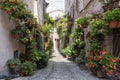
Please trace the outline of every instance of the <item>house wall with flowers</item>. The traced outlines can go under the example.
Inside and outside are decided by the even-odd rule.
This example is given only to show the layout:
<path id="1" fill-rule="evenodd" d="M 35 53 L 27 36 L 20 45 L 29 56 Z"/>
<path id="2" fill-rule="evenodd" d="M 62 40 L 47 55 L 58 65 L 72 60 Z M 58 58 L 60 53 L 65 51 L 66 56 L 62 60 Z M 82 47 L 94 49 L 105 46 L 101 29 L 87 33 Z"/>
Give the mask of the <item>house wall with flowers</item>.
<path id="1" fill-rule="evenodd" d="M 21 53 L 25 51 L 24 49 L 25 49 L 23 45 L 20 43 L 14 38 L 13 37 L 11 34 L 11 30 L 14 29 L 16 24 L 11 20 L 9 19 L 7 13 L 6 15 L 4 11 L 0 9 L 0 40 L 1 38 L 0 43 L 0 74 L 8 74 L 7 66 L 6 63 L 8 60 L 9 59 L 15 58 L 14 57 L 14 51 L 16 50 L 20 51 L 18 52 Z M 23 0 L 27 5 L 27 7 L 26 8 L 33 13 L 34 17 L 36 17 L 38 20 L 38 16 L 41 17 L 42 20 L 38 22 L 43 23 L 43 8 L 38 8 L 37 9 L 37 5 L 41 6 L 42 7 L 44 6 L 44 0 L 42 0 L 41 4 L 39 5 L 40 1 L 38 4 L 37 0 Z M 38 14 L 38 11 L 42 11 L 40 12 Z"/>
<path id="2" fill-rule="evenodd" d="M 8 17 L 1 9 L 0 12 L 0 40 L 1 38 L 0 43 L 0 54 L 1 52 L 0 57 L 0 74 L 3 74 L 8 71 L 5 70 L 7 70 L 6 61 L 11 58 L 13 58 L 13 54 L 15 50 L 20 50 L 20 46 L 19 48 L 20 45 L 11 35 L 10 31 L 13 27 L 14 29 L 14 23 L 8 19 Z"/>
<path id="3" fill-rule="evenodd" d="M 72 30 L 70 38 L 73 38 L 74 35 L 73 44 L 72 46 L 68 45 L 69 46 L 62 50 L 62 52 L 66 57 L 66 55 L 71 58 L 78 64 L 81 65 L 84 63 L 93 73 L 99 77 L 101 77 L 101 76 L 98 75 L 99 71 L 102 72 L 102 74 L 105 74 L 102 77 L 111 76 L 115 76 L 116 72 L 118 68 L 118 63 L 120 59 L 119 57 L 120 51 L 119 49 L 120 45 L 119 46 L 120 40 L 120 35 L 119 37 L 120 31 L 119 33 L 120 27 L 120 4 L 120 0 L 89 0 L 91 1 L 82 0 L 80 4 L 79 1 L 77 0 L 74 1 L 79 3 L 76 3 L 70 2 L 74 4 L 71 6 L 75 8 L 71 8 L 70 11 L 66 10 L 67 17 L 69 20 L 69 17 L 73 19 L 73 23 L 76 24 L 72 26 Z M 66 1 L 66 7 L 70 6 Z M 76 10 L 77 12 L 77 18 L 76 15 Z M 103 71 L 101 71 L 99 70 L 103 69 Z M 115 22 L 114 26 L 112 23 L 114 23 Z M 78 6 L 73 6 L 76 5 Z M 73 11 L 72 13 L 70 12 Z M 84 45 L 81 45 L 82 44 Z"/>
<path id="4" fill-rule="evenodd" d="M 104 11 L 102 7 L 104 4 L 99 1 L 101 0 L 77 0 L 73 1 L 67 0 L 69 1 L 66 0 L 66 5 L 65 3 L 66 7 L 66 14 L 69 14 L 66 16 L 70 16 L 73 20 L 73 23 L 75 23 L 75 19 L 79 17 L 90 16 L 98 12 L 99 13 L 103 13 Z M 105 38 L 105 44 L 104 44 L 108 50 L 112 52 L 113 50 L 113 35 L 106 35 Z M 85 31 L 86 36 L 85 34 L 86 45 L 87 43 L 88 45 L 87 40 L 86 38 L 89 31 L 89 29 L 84 29 Z M 89 48 L 89 46 L 86 46 L 86 48 Z M 69 4 L 70 3 L 72 4 Z M 71 8 L 68 8 L 69 7 Z"/>
<path id="5" fill-rule="evenodd" d="M 46 10 L 45 7 L 46 9 L 45 0 L 31 0 L 27 1 L 29 0 L 25 0 L 23 1 L 28 4 L 27 5 L 28 10 L 30 10 L 34 16 L 36 19 L 37 17 L 38 22 L 42 24 L 43 24 L 44 20 L 44 14 Z"/>

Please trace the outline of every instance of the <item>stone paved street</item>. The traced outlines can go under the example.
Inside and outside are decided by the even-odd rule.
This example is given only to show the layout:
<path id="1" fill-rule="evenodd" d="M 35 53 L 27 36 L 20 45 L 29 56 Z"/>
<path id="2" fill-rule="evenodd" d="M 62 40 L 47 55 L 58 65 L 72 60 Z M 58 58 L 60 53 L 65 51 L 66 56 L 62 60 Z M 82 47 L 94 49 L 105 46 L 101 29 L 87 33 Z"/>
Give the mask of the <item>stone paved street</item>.
<path id="1" fill-rule="evenodd" d="M 80 70 L 78 66 L 74 63 L 70 61 L 69 61 L 61 56 L 59 53 L 60 52 L 55 51 L 57 52 L 53 53 L 53 57 L 49 62 L 48 66 L 44 69 L 40 70 L 36 72 L 35 73 L 33 76 L 26 77 L 22 77 L 13 79 L 11 80 L 99 80 L 99 79 L 92 75 L 92 73 L 86 70 Z"/>

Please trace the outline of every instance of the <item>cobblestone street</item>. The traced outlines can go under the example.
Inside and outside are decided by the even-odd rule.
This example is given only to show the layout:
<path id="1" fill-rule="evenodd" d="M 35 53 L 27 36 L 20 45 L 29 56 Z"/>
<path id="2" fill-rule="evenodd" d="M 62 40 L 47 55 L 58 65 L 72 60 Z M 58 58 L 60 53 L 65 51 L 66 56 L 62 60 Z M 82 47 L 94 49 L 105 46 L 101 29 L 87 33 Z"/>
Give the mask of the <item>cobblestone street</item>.
<path id="1" fill-rule="evenodd" d="M 53 53 L 53 57 L 49 62 L 48 66 L 44 69 L 40 70 L 36 72 L 35 73 L 33 76 L 26 77 L 22 77 L 13 79 L 14 80 L 99 80 L 99 79 L 92 75 L 92 73 L 86 70 L 80 70 L 78 66 L 74 63 L 70 61 L 66 60 L 66 58 L 64 58 L 58 53 L 60 52 L 55 51 L 57 52 Z"/>

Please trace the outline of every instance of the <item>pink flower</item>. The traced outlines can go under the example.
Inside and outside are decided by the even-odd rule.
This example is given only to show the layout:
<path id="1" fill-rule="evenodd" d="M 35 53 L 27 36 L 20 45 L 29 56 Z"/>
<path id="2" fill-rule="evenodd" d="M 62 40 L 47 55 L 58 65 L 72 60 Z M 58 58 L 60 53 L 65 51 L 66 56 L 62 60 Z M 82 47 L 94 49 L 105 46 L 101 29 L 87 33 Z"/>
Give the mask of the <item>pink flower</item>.
<path id="1" fill-rule="evenodd" d="M 104 54 L 102 55 L 107 54 L 106 50 L 102 50 L 101 53 Z"/>
<path id="2" fill-rule="evenodd" d="M 117 62 L 117 59 L 113 58 L 111 58 L 112 63 L 113 62 Z"/>
<path id="3" fill-rule="evenodd" d="M 95 67 L 95 64 L 89 64 L 90 69 L 91 68 Z"/>
<path id="4" fill-rule="evenodd" d="M 113 69 L 117 70 L 115 69 L 117 69 L 115 65 L 114 64 Z"/>
<path id="5" fill-rule="evenodd" d="M 100 61 L 103 57 L 101 54 L 99 57 Z"/>

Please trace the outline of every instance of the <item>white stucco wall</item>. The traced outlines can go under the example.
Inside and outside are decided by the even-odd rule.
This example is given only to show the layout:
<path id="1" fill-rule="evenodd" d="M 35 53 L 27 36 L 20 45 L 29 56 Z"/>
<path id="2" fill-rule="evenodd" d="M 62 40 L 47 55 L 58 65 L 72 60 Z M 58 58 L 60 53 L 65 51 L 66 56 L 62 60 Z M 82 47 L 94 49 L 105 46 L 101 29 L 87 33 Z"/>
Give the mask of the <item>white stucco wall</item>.
<path id="1" fill-rule="evenodd" d="M 30 11 L 31 11 L 33 15 L 34 11 L 34 0 L 22 0 L 29 6 L 25 7 Z"/>
<path id="2" fill-rule="evenodd" d="M 7 60 L 13 58 L 13 54 L 15 50 L 19 50 L 19 52 L 23 51 L 22 52 L 26 51 L 24 49 L 24 45 L 21 44 L 16 41 L 17 40 L 13 38 L 10 32 L 14 27 L 15 29 L 15 24 L 11 21 L 9 20 L 7 15 L 4 11 L 0 10 L 0 75 L 3 74 L 8 74 L 8 72 L 6 64 Z M 27 8 L 29 9 L 27 10 L 30 10 L 34 16 L 34 17 L 38 18 L 38 14 L 39 15 L 37 11 L 36 12 L 37 8 L 37 2 L 36 4 L 37 0 L 24 0 L 24 2 L 28 4 Z"/>
<path id="3" fill-rule="evenodd" d="M 38 0 L 38 4 L 37 2 L 38 6 L 38 22 L 41 24 L 45 23 L 44 22 L 44 16 L 46 11 L 45 7 L 46 9 L 45 0 Z"/>
<path id="4" fill-rule="evenodd" d="M 6 16 L 5 12 L 0 10 L 0 74 L 7 74 L 8 73 L 6 63 L 8 59 L 13 58 L 13 52 L 16 50 L 20 50 L 19 46 L 18 48 L 19 45 L 17 41 L 13 38 L 12 37 L 10 31 L 13 27 L 14 29 L 13 22 L 9 20 L 7 14 Z"/>
<path id="5" fill-rule="evenodd" d="M 27 8 L 30 12 L 31 11 L 35 18 L 37 18 L 37 21 L 41 24 L 43 24 L 43 20 L 44 16 L 43 18 L 44 14 L 44 10 L 45 12 L 44 5 L 45 5 L 44 0 L 24 0 L 24 2 L 28 5 Z"/>
<path id="6" fill-rule="evenodd" d="M 56 11 L 48 14 L 50 15 L 48 16 L 51 16 L 54 20 L 63 16 L 65 13 L 60 11 Z"/>

